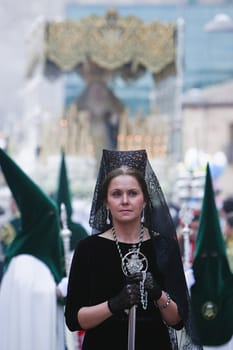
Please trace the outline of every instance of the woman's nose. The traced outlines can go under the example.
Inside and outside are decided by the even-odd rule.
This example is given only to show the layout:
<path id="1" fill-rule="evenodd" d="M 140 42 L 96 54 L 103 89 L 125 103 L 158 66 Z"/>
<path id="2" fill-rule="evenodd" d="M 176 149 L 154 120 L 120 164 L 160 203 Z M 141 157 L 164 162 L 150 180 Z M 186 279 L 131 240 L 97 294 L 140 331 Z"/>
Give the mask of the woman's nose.
<path id="1" fill-rule="evenodd" d="M 128 203 L 128 195 L 126 193 L 122 195 L 122 202 L 124 203 Z"/>

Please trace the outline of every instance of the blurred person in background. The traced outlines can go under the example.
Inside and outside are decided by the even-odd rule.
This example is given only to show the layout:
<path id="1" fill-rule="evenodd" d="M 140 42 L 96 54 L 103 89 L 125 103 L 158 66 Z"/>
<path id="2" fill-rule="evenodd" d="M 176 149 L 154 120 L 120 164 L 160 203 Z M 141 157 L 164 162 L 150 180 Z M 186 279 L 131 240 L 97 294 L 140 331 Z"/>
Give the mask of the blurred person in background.
<path id="1" fill-rule="evenodd" d="M 198 331 L 204 350 L 233 350 L 233 278 L 228 261 L 224 239 L 219 217 L 219 209 L 217 208 L 213 184 L 209 164 L 207 164 L 204 192 L 195 246 L 194 259 L 192 266 L 193 276 L 193 280 L 190 289 L 192 308 Z"/>
<path id="2" fill-rule="evenodd" d="M 3 255 L 4 254 L 7 248 L 12 242 L 21 229 L 21 218 L 19 209 L 13 196 L 11 196 L 9 200 L 10 202 L 9 206 L 10 210 L 10 215 L 9 213 L 10 220 L 9 220 L 1 225 L 0 230 L 0 240 L 2 244 L 3 251 Z"/>
<path id="3" fill-rule="evenodd" d="M 231 270 L 233 273 L 233 196 L 231 195 L 226 198 L 223 201 L 222 207 L 220 211 L 220 215 L 222 227 L 223 232 L 226 245 L 227 256 L 228 258 Z"/>
<path id="4" fill-rule="evenodd" d="M 57 292 L 57 287 L 65 274 L 63 245 L 60 234 L 60 228 L 58 212 L 55 204 L 1 148 L 0 151 L 0 165 L 6 182 L 18 206 L 21 216 L 22 224 L 20 229 L 5 251 L 4 262 L 4 268 L 0 291 L 0 343 L 1 350 L 65 350 L 64 320 L 63 304 L 58 303 Z"/>
<path id="5" fill-rule="evenodd" d="M 227 255 L 231 270 L 233 273 L 233 211 L 226 216 L 226 220 L 224 228 L 224 236 L 226 245 L 226 249 Z"/>

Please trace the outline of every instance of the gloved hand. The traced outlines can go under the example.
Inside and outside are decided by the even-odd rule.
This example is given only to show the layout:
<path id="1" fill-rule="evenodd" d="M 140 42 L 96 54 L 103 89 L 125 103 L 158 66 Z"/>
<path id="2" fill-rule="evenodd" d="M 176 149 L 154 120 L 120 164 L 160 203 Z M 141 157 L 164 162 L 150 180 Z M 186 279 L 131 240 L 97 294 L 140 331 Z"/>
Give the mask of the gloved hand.
<path id="1" fill-rule="evenodd" d="M 161 288 L 154 279 L 152 274 L 149 272 L 147 272 L 144 286 L 145 289 L 148 293 L 149 298 L 153 300 L 153 301 L 157 301 L 161 296 L 162 294 L 162 290 Z"/>
<path id="2" fill-rule="evenodd" d="M 62 279 L 57 286 L 57 293 L 59 297 L 61 297 L 65 298 L 67 295 L 68 279 L 68 277 L 66 277 L 62 278 Z"/>
<path id="3" fill-rule="evenodd" d="M 127 276 L 126 279 L 126 284 L 138 284 L 143 280 L 143 276 L 142 272 L 137 272 L 139 273 L 135 273 Z"/>
<path id="4" fill-rule="evenodd" d="M 133 305 L 138 305 L 140 302 L 140 289 L 139 284 L 126 284 L 119 294 L 108 301 L 108 306 L 111 312 L 114 314 L 118 312 L 122 311 L 126 309 L 130 309 Z"/>

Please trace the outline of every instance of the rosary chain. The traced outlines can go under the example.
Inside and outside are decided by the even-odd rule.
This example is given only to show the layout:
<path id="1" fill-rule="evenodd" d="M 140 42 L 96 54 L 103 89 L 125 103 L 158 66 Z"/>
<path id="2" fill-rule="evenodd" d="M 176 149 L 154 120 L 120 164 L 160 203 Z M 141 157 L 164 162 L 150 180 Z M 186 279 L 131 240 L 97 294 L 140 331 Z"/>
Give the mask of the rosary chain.
<path id="1" fill-rule="evenodd" d="M 121 259 L 123 262 L 123 257 L 119 244 L 116 234 L 114 226 L 112 226 L 112 232 L 118 251 Z M 140 248 L 143 240 L 144 232 L 144 227 L 142 223 L 141 227 L 139 239 L 138 246 L 136 250 L 137 254 L 140 250 Z"/>

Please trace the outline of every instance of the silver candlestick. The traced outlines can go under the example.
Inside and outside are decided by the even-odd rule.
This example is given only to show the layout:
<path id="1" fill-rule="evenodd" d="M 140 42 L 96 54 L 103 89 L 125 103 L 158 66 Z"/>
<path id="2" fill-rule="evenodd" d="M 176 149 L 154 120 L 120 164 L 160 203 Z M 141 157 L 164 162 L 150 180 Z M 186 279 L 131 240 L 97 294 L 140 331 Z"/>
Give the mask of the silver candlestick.
<path id="1" fill-rule="evenodd" d="M 190 262 L 190 238 L 189 240 L 190 235 L 190 231 L 191 231 L 189 226 L 192 221 L 194 216 L 193 213 L 192 209 L 185 203 L 181 208 L 179 214 L 180 219 L 181 219 L 184 224 L 184 228 L 182 230 L 182 234 L 184 238 L 184 269 L 185 271 L 189 269 L 191 265 Z"/>
<path id="2" fill-rule="evenodd" d="M 67 223 L 67 215 L 66 208 L 64 203 L 61 203 L 61 208 L 60 206 L 61 211 L 60 218 L 61 216 L 61 221 L 62 225 L 61 234 L 63 242 L 64 249 L 65 263 L 66 274 L 68 275 L 69 274 L 70 262 L 70 238 L 72 233 L 71 230 L 69 230 Z"/>
<path id="3" fill-rule="evenodd" d="M 70 275 L 69 274 L 70 266 L 70 238 L 72 233 L 69 229 L 67 223 L 67 213 L 66 208 L 64 203 L 61 203 L 60 210 L 60 216 L 62 228 L 61 231 L 61 236 L 63 241 L 64 253 L 65 264 L 66 276 Z M 78 340 L 76 334 L 74 335 L 65 325 L 65 331 L 66 345 L 67 349 L 72 350 L 79 350 Z"/>

